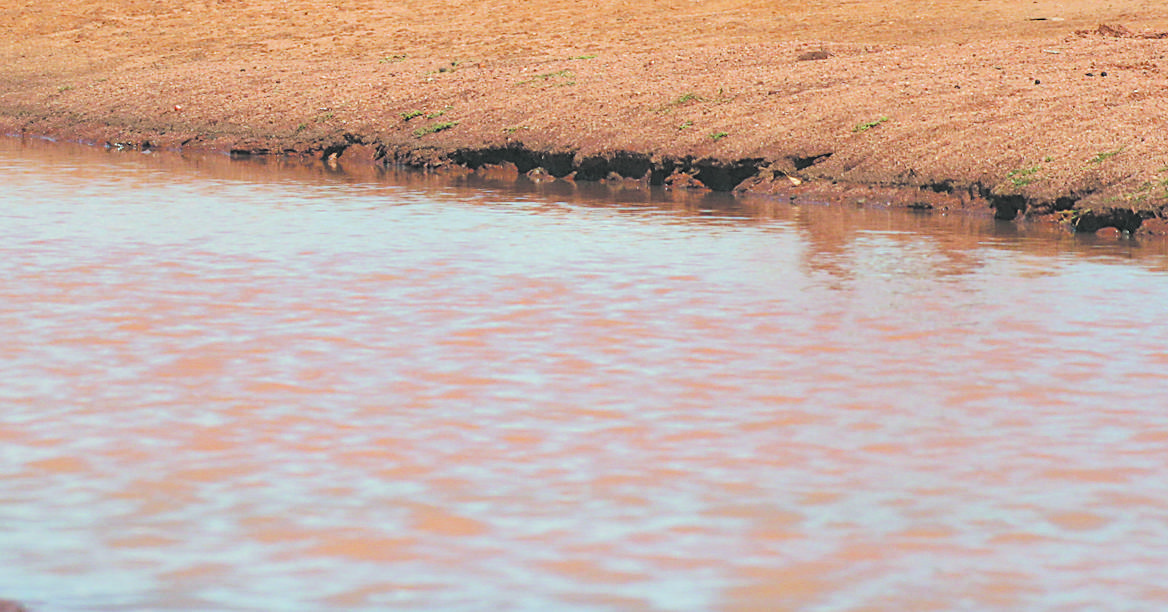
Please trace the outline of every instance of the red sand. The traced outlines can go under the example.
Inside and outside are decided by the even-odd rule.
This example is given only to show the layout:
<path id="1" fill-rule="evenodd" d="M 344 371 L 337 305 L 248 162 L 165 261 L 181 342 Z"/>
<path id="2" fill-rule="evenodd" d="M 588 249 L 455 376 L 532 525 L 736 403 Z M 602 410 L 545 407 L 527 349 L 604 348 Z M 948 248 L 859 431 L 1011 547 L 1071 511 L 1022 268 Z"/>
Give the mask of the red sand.
<path id="1" fill-rule="evenodd" d="M 201 0 L 193 3 L 83 0 L 58 7 L 33 4 L 1 8 L 0 128 L 6 131 L 136 147 L 217 149 L 237 152 L 314 155 L 347 164 L 371 161 L 426 166 L 514 165 L 522 173 L 541 167 L 555 177 L 643 179 L 683 187 L 738 188 L 785 198 L 846 199 L 925 208 L 993 209 L 1001 218 L 1052 218 L 1089 232 L 1101 227 L 1162 234 L 1168 201 L 1168 37 L 1168 15 L 1158 2 L 1119 0 L 1102 7 L 1088 0 L 1019 2 L 1001 0 L 799 3 L 699 0 L 638 3 L 452 2 L 318 2 L 259 0 Z"/>

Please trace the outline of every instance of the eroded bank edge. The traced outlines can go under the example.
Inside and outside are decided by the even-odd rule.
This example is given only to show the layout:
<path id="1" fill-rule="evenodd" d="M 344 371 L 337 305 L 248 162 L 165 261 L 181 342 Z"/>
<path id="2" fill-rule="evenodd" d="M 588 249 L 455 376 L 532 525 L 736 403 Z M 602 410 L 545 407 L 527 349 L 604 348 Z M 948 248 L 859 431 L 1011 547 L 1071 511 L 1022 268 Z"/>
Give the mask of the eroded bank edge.
<path id="1" fill-rule="evenodd" d="M 1107 232 L 1127 235 L 1168 236 L 1168 211 L 1161 208 L 1138 209 L 1126 206 L 1080 206 L 1091 193 L 1067 193 L 1054 198 L 1037 198 L 1018 193 L 1002 193 L 991 184 L 947 180 L 921 183 L 900 180 L 860 183 L 839 180 L 815 172 L 817 165 L 833 155 L 828 151 L 806 156 L 733 159 L 661 156 L 629 151 L 615 151 L 586 156 L 572 151 L 548 151 L 529 148 L 516 141 L 503 146 L 449 148 L 381 143 L 348 132 L 334 140 L 299 149 L 232 145 L 224 142 L 183 141 L 179 146 L 159 147 L 149 140 L 108 140 L 49 134 L 32 134 L 11 126 L 2 132 L 9 137 L 61 140 L 114 149 L 145 151 L 160 149 L 224 153 L 234 158 L 279 156 L 308 158 L 332 165 L 369 165 L 455 173 L 494 171 L 495 175 L 522 177 L 535 181 L 597 181 L 629 187 L 654 185 L 673 190 L 706 190 L 767 197 L 792 202 L 843 203 L 922 210 L 959 211 L 988 214 L 1002 220 L 1058 223 L 1071 231 L 1083 233 Z"/>
<path id="2" fill-rule="evenodd" d="M 814 175 L 815 166 L 832 156 L 831 152 L 775 159 L 759 158 L 734 159 L 659 156 L 629 151 L 615 151 L 599 155 L 584 156 L 571 151 L 544 151 L 527 148 L 520 143 L 489 147 L 449 149 L 372 143 L 349 133 L 340 141 L 307 153 L 327 162 L 337 160 L 421 169 L 441 168 L 471 172 L 489 168 L 503 168 L 533 180 L 579 180 L 658 185 L 671 189 L 726 191 L 795 201 L 842 202 L 923 210 L 957 210 L 988 213 L 1001 220 L 1033 220 L 1058 223 L 1075 232 L 1092 233 L 1107 229 L 1128 234 L 1168 235 L 1168 223 L 1163 222 L 1164 211 L 1117 206 L 1079 207 L 1079 203 L 1092 193 L 1070 193 L 1048 200 L 1015 193 L 1000 193 L 992 184 L 949 181 L 919 183 L 891 181 L 874 184 L 852 183 Z M 268 155 L 268 150 L 231 149 L 233 156 Z"/>

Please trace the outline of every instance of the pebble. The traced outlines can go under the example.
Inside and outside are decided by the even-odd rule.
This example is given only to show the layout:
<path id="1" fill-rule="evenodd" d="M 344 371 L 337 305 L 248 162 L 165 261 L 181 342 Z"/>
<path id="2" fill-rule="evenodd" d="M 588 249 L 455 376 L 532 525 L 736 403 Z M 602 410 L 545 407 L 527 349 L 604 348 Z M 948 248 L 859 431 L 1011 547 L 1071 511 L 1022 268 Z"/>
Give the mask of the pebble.
<path id="1" fill-rule="evenodd" d="M 1118 228 L 1112 227 L 1105 227 L 1100 229 L 1095 232 L 1096 236 L 1104 238 L 1116 238 L 1121 237 L 1122 233 Z"/>

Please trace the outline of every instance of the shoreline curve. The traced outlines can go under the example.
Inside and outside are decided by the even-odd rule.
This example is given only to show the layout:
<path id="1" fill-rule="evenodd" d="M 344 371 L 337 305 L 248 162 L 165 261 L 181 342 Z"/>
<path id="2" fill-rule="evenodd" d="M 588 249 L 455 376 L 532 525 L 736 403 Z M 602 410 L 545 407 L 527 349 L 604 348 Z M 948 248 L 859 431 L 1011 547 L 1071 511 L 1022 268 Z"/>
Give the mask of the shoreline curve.
<path id="1" fill-rule="evenodd" d="M 7 9 L 9 43 L 0 48 L 0 131 L 125 148 L 218 151 L 234 155 L 290 155 L 359 163 L 471 171 L 494 168 L 539 179 L 616 181 L 757 194 L 781 199 L 859 202 L 927 210 L 969 210 L 1005 219 L 1046 219 L 1085 233 L 1107 228 L 1146 235 L 1168 234 L 1168 87 L 1168 18 L 1140 0 L 1099 8 L 1086 1 L 1017 3 L 988 0 L 974 8 L 953 0 L 925 8 L 900 0 L 843 12 L 830 2 L 815 0 L 796 8 L 770 9 L 743 0 L 718 2 L 715 12 L 651 1 L 639 10 L 591 16 L 584 10 L 537 2 L 515 6 L 502 0 L 325 7 L 310 2 L 258 0 L 193 4 L 82 1 L 68 7 Z"/>

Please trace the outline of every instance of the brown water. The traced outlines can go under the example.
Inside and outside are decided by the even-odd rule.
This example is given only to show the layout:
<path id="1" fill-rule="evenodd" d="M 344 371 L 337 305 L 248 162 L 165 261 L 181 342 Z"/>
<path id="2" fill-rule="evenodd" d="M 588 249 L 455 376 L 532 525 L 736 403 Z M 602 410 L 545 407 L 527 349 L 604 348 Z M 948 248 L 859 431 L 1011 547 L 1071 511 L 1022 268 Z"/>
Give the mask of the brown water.
<path id="1" fill-rule="evenodd" d="M 974 218 L 546 186 L 463 185 L 418 175 L 342 175 L 324 169 L 112 152 L 0 140 L 0 594 L 42 610 L 823 610 L 1158 609 L 1168 605 L 1168 400 L 1167 261 L 1162 244 L 1087 239 Z"/>

